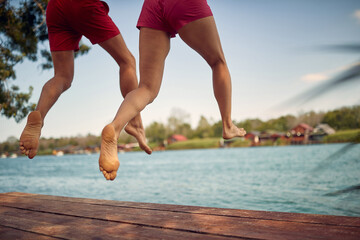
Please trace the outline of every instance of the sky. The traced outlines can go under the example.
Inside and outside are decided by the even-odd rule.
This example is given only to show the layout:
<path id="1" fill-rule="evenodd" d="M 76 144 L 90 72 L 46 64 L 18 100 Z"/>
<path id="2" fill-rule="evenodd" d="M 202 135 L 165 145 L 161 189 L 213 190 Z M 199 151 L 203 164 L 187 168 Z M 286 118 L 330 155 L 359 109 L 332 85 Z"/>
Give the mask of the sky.
<path id="1" fill-rule="evenodd" d="M 263 0 L 207 0 L 213 12 L 232 80 L 232 117 L 236 122 L 251 118 L 266 120 L 288 114 L 296 115 L 309 111 L 326 111 L 345 106 L 360 104 L 360 80 L 353 84 L 339 87 L 303 105 L 290 103 L 280 109 L 275 107 L 304 92 L 330 79 L 359 59 L 358 53 L 324 50 L 324 46 L 344 44 L 358 44 L 360 40 L 360 0 L 304 0 L 300 1 L 290 0 L 267 1 Z M 91 134 L 100 135 L 102 128 L 111 121 L 123 99 L 119 90 L 118 67 L 114 60 L 98 45 L 93 45 L 89 53 L 75 60 L 75 73 L 72 87 L 62 95 L 46 117 L 42 133 L 42 137 L 66 137 Z M 189 120 L 194 128 L 202 115 L 212 122 L 220 121 L 220 114 L 213 94 L 211 69 L 203 59 L 177 36 L 171 40 L 171 49 L 166 61 L 162 85 L 159 95 L 152 104 L 148 105 L 142 113 L 143 122 L 146 127 L 155 121 L 165 123 L 174 110 L 179 109 L 190 116 Z M 139 32 L 136 25 L 143 1 L 107 0 L 110 10 L 109 14 L 120 30 L 131 52 L 138 59 Z M 15 84 L 25 91 L 32 85 L 34 89 L 30 102 L 38 102 L 42 87 L 53 75 L 53 70 L 42 71 L 38 63 L 26 61 L 16 66 L 16 80 L 9 80 L 9 85 Z M 0 143 L 11 136 L 19 138 L 26 123 L 26 118 L 19 123 L 0 115 Z M 83 37 L 83 42 L 91 46 L 89 40 Z"/>

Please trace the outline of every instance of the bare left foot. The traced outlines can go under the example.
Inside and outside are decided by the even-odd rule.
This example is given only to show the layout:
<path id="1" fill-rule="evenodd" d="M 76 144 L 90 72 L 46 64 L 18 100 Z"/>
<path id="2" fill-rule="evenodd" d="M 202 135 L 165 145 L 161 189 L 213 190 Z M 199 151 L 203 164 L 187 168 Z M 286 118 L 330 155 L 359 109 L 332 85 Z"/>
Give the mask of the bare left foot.
<path id="1" fill-rule="evenodd" d="M 20 137 L 20 141 L 19 143 L 21 152 L 26 155 L 30 159 L 34 158 L 36 156 L 39 144 L 39 140 L 41 132 L 41 129 L 43 124 L 40 112 L 38 111 L 34 111 L 29 114 L 27 121 L 27 123 Z"/>
<path id="2" fill-rule="evenodd" d="M 100 155 L 99 160 L 99 168 L 102 173 L 107 180 L 113 180 L 116 178 L 117 172 L 118 169 L 120 164 L 118 159 L 117 144 L 117 140 L 114 127 L 110 124 L 106 125 L 108 126 L 105 126 L 102 132 L 102 139 Z"/>
<path id="3" fill-rule="evenodd" d="M 142 126 L 137 126 L 137 125 L 133 123 L 133 120 L 129 122 L 125 128 L 125 130 L 128 134 L 133 136 L 134 137 L 135 137 L 139 144 L 139 147 L 143 150 L 148 154 L 150 154 L 152 153 L 152 149 L 148 146 L 146 141 L 145 132 Z"/>
<path id="4" fill-rule="evenodd" d="M 246 131 L 242 128 L 237 128 L 233 123 L 230 128 L 226 129 L 224 127 L 223 132 L 223 138 L 226 139 L 231 139 L 235 137 L 242 137 L 246 135 Z"/>

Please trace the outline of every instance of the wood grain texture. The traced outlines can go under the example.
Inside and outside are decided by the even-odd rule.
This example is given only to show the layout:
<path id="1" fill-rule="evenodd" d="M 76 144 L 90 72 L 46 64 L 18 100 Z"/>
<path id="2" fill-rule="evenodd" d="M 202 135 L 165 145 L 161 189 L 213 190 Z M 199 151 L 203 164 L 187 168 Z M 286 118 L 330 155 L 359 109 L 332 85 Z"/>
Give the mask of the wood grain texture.
<path id="1" fill-rule="evenodd" d="M 28 234 L 38 234 L 39 239 L 108 239 L 112 238 L 119 239 L 360 239 L 360 218 L 352 217 L 290 213 L 213 208 L 162 204 L 127 202 L 63 197 L 22 193 L 1 193 L 0 198 L 0 239 L 14 233 L 14 239 L 31 239 Z"/>

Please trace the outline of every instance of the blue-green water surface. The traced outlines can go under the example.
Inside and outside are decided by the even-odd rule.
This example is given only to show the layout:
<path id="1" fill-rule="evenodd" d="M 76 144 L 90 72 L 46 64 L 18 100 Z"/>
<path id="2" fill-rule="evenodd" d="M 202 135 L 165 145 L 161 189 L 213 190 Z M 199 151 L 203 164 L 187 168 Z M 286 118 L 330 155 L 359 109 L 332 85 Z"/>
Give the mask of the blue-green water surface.
<path id="1" fill-rule="evenodd" d="M 65 196 L 128 201 L 160 203 L 256 210 L 355 216 L 360 216 L 360 189 L 340 191 L 360 184 L 360 145 L 330 144 L 326 145 L 217 149 L 155 152 L 149 156 L 142 152 L 119 154 L 121 164 L 116 180 L 112 182 L 105 180 L 98 169 L 98 154 L 88 155 L 40 156 L 30 160 L 24 157 L 12 159 L 0 159 L 0 192 L 22 192 Z"/>

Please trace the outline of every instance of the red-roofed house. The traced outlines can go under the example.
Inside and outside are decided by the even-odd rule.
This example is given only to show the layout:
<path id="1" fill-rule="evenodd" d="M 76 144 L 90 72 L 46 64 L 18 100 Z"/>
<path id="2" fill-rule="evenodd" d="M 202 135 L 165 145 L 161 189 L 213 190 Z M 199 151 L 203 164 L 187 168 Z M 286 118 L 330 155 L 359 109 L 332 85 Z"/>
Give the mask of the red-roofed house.
<path id="1" fill-rule="evenodd" d="M 308 142 L 309 136 L 313 129 L 312 127 L 304 123 L 300 123 L 302 124 L 299 124 L 290 130 L 291 142 L 293 144 L 307 144 Z"/>
<path id="2" fill-rule="evenodd" d="M 179 134 L 175 134 L 173 135 L 167 139 L 167 143 L 170 144 L 176 142 L 189 140 L 184 136 Z"/>

